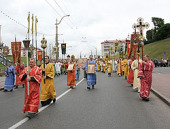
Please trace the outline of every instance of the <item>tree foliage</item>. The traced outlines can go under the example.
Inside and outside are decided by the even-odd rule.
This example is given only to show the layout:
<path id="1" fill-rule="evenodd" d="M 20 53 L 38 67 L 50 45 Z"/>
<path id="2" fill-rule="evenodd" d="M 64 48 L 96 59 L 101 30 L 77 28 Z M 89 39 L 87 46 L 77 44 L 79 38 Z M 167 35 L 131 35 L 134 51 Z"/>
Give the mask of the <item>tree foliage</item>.
<path id="1" fill-rule="evenodd" d="M 158 29 L 164 25 L 164 19 L 156 17 L 152 17 L 152 21 L 154 25 L 155 29 Z"/>
<path id="2" fill-rule="evenodd" d="M 170 37 L 170 23 L 169 23 L 167 24 L 166 24 L 159 28 L 155 35 L 155 39 L 156 41 L 165 39 Z"/>
<path id="3" fill-rule="evenodd" d="M 146 44 L 148 44 L 152 42 L 164 39 L 169 37 L 170 33 L 169 32 L 169 24 L 164 24 L 164 19 L 156 17 L 152 17 L 152 21 L 154 25 L 154 29 L 151 29 L 146 32 L 146 36 L 147 40 L 145 43 Z"/>
<path id="4" fill-rule="evenodd" d="M 152 30 L 148 30 L 146 33 L 146 37 L 148 41 L 152 41 L 154 36 L 154 29 L 150 29 Z"/>

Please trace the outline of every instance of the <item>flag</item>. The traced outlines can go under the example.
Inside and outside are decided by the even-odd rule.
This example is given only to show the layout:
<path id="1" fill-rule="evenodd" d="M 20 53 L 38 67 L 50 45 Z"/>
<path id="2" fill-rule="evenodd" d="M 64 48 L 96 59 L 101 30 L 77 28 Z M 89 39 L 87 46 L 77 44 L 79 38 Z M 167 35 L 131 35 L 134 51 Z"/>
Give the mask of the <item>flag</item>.
<path id="1" fill-rule="evenodd" d="M 35 17 L 35 33 L 37 37 L 37 27 L 38 19 L 39 18 Z"/>
<path id="2" fill-rule="evenodd" d="M 63 43 L 61 44 L 62 54 L 66 54 L 66 43 Z"/>
<path id="3" fill-rule="evenodd" d="M 28 35 L 30 31 L 30 13 L 29 11 L 27 19 L 28 23 L 28 33 L 27 31 Z"/>
<path id="4" fill-rule="evenodd" d="M 32 35 L 34 31 L 34 15 L 32 13 Z"/>

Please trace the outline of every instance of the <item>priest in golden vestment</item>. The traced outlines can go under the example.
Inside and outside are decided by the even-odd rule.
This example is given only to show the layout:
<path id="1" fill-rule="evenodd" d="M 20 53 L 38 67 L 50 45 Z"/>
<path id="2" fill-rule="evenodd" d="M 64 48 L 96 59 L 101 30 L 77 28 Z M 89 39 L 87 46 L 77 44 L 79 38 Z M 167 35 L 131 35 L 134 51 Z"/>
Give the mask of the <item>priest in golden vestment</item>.
<path id="1" fill-rule="evenodd" d="M 122 60 L 121 57 L 118 61 L 118 64 L 117 73 L 119 76 L 120 77 L 123 73 L 122 64 Z"/>
<path id="2" fill-rule="evenodd" d="M 125 56 L 127 57 L 123 60 L 124 74 L 125 79 L 126 81 L 129 73 L 128 61 L 127 58 L 129 57 Z"/>
<path id="3" fill-rule="evenodd" d="M 99 55 L 97 62 L 96 60 L 97 66 L 97 70 L 100 71 L 101 71 L 101 65 L 100 67 L 101 61 L 100 62 L 100 57 Z"/>
<path id="4" fill-rule="evenodd" d="M 133 89 L 138 89 L 138 92 L 140 92 L 141 82 L 140 84 L 140 79 L 138 78 L 139 66 L 138 59 L 138 55 L 135 56 L 136 60 L 133 61 L 131 67 L 131 68 L 134 72 L 134 78 L 133 85 Z M 142 61 L 143 60 L 139 60 L 140 64 Z"/>
<path id="5" fill-rule="evenodd" d="M 56 94 L 54 84 L 54 73 L 55 73 L 53 64 L 49 62 L 49 56 L 45 56 L 45 70 L 44 68 L 44 64 L 41 65 L 41 68 L 43 72 L 42 72 L 43 74 L 41 84 L 41 94 L 40 99 L 42 106 L 45 106 L 51 103 L 52 99 L 54 104 L 56 100 Z"/>
<path id="6" fill-rule="evenodd" d="M 70 62 L 68 65 L 67 74 L 67 86 L 71 86 L 69 87 L 73 89 L 76 85 L 75 78 L 75 76 L 76 66 L 74 62 L 75 58 L 74 54 L 73 56 L 72 54 Z"/>
<path id="7" fill-rule="evenodd" d="M 111 77 L 111 74 L 113 70 L 112 67 L 112 60 L 108 59 L 107 65 L 108 67 L 108 77 Z"/>
<path id="8" fill-rule="evenodd" d="M 105 73 L 106 69 L 106 64 L 105 59 L 102 64 L 102 72 Z"/>

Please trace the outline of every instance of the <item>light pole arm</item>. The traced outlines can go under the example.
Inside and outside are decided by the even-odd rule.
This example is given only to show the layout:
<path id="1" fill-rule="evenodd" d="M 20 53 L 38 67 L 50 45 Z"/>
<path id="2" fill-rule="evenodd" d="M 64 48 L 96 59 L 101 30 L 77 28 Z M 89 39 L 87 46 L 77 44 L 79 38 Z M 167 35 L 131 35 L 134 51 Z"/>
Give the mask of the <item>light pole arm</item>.
<path id="1" fill-rule="evenodd" d="M 58 23 L 55 24 L 59 25 L 65 17 L 69 17 L 71 15 L 65 15 L 67 16 L 63 16 Z"/>

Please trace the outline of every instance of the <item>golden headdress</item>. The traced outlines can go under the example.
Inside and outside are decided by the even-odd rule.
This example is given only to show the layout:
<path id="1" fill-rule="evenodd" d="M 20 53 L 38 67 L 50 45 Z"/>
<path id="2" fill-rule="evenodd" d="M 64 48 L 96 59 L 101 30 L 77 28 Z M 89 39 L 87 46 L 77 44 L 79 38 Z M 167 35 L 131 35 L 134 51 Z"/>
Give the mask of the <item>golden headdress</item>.
<path id="1" fill-rule="evenodd" d="M 73 54 L 71 57 L 71 60 L 75 60 L 75 56 Z"/>

